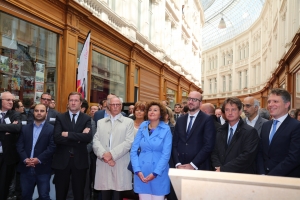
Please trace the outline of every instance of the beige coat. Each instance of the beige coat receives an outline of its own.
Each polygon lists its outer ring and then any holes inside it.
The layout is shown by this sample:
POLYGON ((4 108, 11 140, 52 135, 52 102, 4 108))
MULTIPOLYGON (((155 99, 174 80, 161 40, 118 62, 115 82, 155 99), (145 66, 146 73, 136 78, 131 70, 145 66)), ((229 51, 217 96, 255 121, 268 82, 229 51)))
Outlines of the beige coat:
POLYGON ((119 191, 130 190, 132 189, 132 174, 127 168, 130 161, 130 151, 132 143, 134 139, 134 124, 132 119, 123 116, 120 114, 119 119, 115 120, 113 126, 110 118, 105 118, 98 120, 97 125, 97 131, 94 137, 93 142, 93 149, 95 153, 98 158, 96 164, 96 170, 95 183, 94 188, 97 190, 115 190, 119 191), (110 166, 102 160, 102 157, 105 152, 111 152, 113 159, 116 164, 112 167, 110 166), (111 149, 110 146, 110 139, 111 141, 111 149))

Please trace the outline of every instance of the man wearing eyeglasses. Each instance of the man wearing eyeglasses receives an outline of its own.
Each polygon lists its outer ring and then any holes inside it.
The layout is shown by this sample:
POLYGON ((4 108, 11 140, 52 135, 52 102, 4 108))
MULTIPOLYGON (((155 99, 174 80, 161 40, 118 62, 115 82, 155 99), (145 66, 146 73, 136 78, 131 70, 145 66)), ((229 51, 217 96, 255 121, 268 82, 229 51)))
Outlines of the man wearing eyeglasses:
POLYGON ((255 128, 260 136, 261 132, 261 129, 264 122, 269 121, 265 119, 261 118, 258 113, 259 107, 259 101, 253 97, 246 97, 243 102, 243 109, 246 116, 246 117, 244 120, 247 124, 255 128))
POLYGON ((18 155, 16 147, 16 143, 18 139, 19 134, 21 130, 22 126, 20 119, 20 114, 12 110, 13 105, 14 95, 9 92, 2 92, 1 95, 1 101, 2 107, 1 105, 0 120, 0 200, 5 200, 7 199, 10 183, 13 177, 15 167, 18 160, 18 155))
POLYGON ((121 114, 122 106, 122 100, 118 97, 115 96, 108 99, 107 104, 110 110, 110 116, 97 121, 97 130, 93 140, 93 150, 97 157, 97 164, 94 189, 101 190, 102 199, 105 200, 118 199, 122 199, 122 191, 131 190, 132 188, 132 173, 127 168, 130 158, 129 150, 134 139, 133 120, 129 118, 125 117, 121 114))
POLYGON ((188 100, 189 113, 183 116, 178 118, 176 123, 175 128, 173 139, 173 145, 172 154, 176 168, 178 169, 203 170, 210 170, 210 155, 214 147, 216 132, 213 119, 209 116, 200 110, 202 99, 202 94, 196 91, 192 91, 188 96, 187 100, 188 100))
MULTIPOLYGON (((46 106, 47 112, 47 116, 46 121, 53 125, 55 124, 56 117, 58 113, 57 111, 49 107, 52 99, 51 94, 47 93, 43 93, 41 96, 41 98, 40 103, 46 106)), ((33 110, 32 108, 28 113, 28 118, 27 118, 29 123, 34 121, 33 110)))

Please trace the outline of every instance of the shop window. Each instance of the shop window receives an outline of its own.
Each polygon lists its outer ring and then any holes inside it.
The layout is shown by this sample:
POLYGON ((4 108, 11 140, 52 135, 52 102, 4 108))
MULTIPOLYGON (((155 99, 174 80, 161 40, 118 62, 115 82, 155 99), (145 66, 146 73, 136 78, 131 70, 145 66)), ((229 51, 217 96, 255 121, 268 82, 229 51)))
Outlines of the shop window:
MULTIPOLYGON (((182 91, 182 102, 187 102, 188 94, 188 92, 184 91, 182 91)), ((203 82, 203 81, 202 80, 202 82, 203 82)), ((203 85, 202 86, 203 88, 203 85)))
POLYGON ((47 92, 51 94, 53 99, 55 98, 56 92, 56 78, 57 56, 58 35, 57 34, 43 28, 17 18, 2 12, 0 12, 0 81, 0 92, 9 91, 15 95, 17 100, 18 99, 22 100, 25 108, 28 108, 35 103, 39 103, 42 92, 47 92))
POLYGON ((174 106, 176 102, 177 92, 174 90, 167 88, 167 101, 169 102, 169 106, 170 108, 174 108, 174 106))
POLYGON ((93 50, 92 53, 92 64, 91 87, 90 102, 97 103, 101 100, 106 98, 108 94, 113 93, 123 99, 123 101, 126 101, 126 74, 125 76, 126 70, 126 65, 113 59, 93 50))

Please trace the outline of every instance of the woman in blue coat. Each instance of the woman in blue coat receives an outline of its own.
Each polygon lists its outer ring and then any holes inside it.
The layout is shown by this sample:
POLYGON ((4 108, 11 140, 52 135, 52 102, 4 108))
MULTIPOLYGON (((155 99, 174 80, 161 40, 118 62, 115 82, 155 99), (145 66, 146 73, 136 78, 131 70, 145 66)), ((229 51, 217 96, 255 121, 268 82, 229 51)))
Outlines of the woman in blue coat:
POLYGON ((143 122, 140 126, 132 146, 130 155, 134 173, 134 191, 139 194, 139 200, 145 200, 152 199, 163 200, 165 195, 167 195, 170 191, 170 180, 168 175, 169 165, 168 163, 170 158, 172 143, 172 135, 169 126, 163 122, 166 113, 166 109, 164 105, 159 102, 152 101, 148 104, 146 112, 147 113, 148 121, 143 122), (140 154, 137 154, 139 148, 141 149, 140 154))

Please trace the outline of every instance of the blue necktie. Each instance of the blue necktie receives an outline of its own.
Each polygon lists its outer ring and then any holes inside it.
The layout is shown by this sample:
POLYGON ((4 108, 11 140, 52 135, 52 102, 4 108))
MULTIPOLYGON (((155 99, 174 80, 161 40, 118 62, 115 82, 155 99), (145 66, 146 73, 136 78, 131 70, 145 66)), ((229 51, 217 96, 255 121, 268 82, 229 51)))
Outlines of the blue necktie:
POLYGON ((230 128, 230 134, 228 140, 227 145, 229 145, 232 139, 233 135, 233 130, 234 129, 230 128))
POLYGON ((187 132, 186 137, 188 137, 188 136, 192 126, 192 123, 194 116, 190 116, 190 121, 188 125, 188 128, 186 134, 187 132))
POLYGON ((269 138, 269 144, 270 144, 274 135, 275 135, 277 124, 279 121, 277 120, 273 120, 272 132, 270 133, 269 138))

